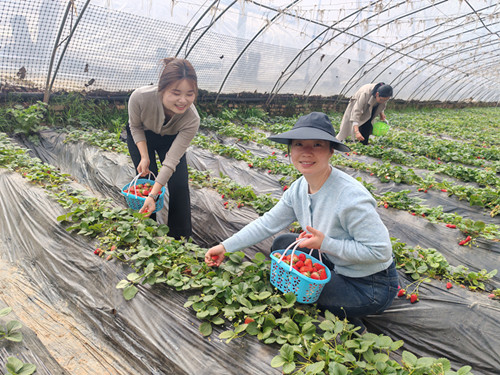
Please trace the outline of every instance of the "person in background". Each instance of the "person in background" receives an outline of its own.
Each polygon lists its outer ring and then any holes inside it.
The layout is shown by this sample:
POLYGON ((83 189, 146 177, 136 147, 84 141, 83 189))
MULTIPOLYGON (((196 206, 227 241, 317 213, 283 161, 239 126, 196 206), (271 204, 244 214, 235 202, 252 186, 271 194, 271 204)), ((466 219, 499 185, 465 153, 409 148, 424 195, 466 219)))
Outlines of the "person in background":
POLYGON ((312 254, 318 260, 318 248, 322 253, 323 262, 332 272, 331 280, 326 284, 317 302, 320 309, 329 311, 342 318, 346 317, 353 323, 364 329, 361 317, 382 312, 391 304, 398 291, 398 276, 393 258, 392 247, 388 231, 376 211, 376 201, 360 182, 343 172, 331 166, 329 162, 335 149, 346 153, 351 150, 336 138, 332 124, 325 113, 313 112, 299 118, 291 130, 268 138, 273 141, 289 145, 289 155, 294 166, 302 175, 285 191, 277 204, 269 211, 221 243, 206 251, 205 262, 211 266, 220 266, 225 253, 244 249, 276 234, 297 220, 304 231, 298 236, 292 233, 279 235, 274 240, 271 251, 286 248, 298 238, 303 239, 299 249, 315 249, 312 254))
POLYGON ((393 94, 392 86, 382 83, 364 85, 358 90, 350 100, 343 117, 338 136, 339 141, 343 141, 349 136, 365 145, 368 144, 369 137, 372 133, 373 129, 373 121, 378 115, 381 121, 387 120, 384 112, 386 104, 393 94))
POLYGON ((151 214, 154 211, 163 186, 168 185, 169 202, 168 215, 169 236, 178 239, 182 237, 189 238, 192 232, 191 213, 187 163, 185 154, 186 150, 199 129, 200 118, 194 104, 198 92, 196 71, 188 60, 175 58, 162 59, 163 69, 157 85, 150 85, 138 88, 131 94, 128 104, 129 122, 127 126, 127 143, 132 160, 138 173, 143 177, 153 173, 150 178, 155 180, 152 190, 139 212, 150 214, 151 218, 156 219, 156 214, 151 214), (158 172, 156 154, 162 166, 158 172))

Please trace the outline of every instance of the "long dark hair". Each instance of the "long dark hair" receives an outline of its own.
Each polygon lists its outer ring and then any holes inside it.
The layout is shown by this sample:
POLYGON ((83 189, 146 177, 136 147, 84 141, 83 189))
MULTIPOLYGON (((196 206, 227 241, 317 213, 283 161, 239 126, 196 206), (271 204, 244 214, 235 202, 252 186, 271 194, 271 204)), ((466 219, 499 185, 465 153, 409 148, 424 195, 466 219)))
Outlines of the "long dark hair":
POLYGON ((377 83, 371 93, 374 97, 378 93, 379 93, 379 97, 384 97, 384 98, 388 97, 392 97, 393 93, 393 90, 391 86, 382 82, 381 83, 377 83))
POLYGON ((195 93, 196 97, 198 93, 197 78, 196 72, 191 64, 188 60, 175 58, 166 58, 162 59, 163 69, 159 79, 158 87, 158 91, 162 92, 170 86, 176 82, 185 79, 191 82, 194 88, 195 93))

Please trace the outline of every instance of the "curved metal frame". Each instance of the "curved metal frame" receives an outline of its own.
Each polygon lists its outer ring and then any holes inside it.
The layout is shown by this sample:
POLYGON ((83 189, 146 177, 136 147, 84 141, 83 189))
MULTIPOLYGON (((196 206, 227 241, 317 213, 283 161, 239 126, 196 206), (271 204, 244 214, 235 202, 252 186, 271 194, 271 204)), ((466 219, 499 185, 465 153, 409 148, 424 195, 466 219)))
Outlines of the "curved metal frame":
MULTIPOLYGON (((275 95, 277 94, 295 72, 297 72, 299 68, 303 65, 324 45, 329 43, 333 40, 338 36, 342 34, 346 34, 355 37, 359 37, 346 31, 359 25, 359 21, 358 23, 354 24, 345 30, 339 30, 335 28, 330 28, 333 30, 338 32, 339 34, 327 40, 322 42, 321 46, 320 46, 312 53, 303 60, 300 64, 296 66, 294 70, 276 92, 275 95)), ((401 2, 395 5, 394 5, 389 8, 385 9, 384 12, 400 6, 406 2, 401 2)), ((378 43, 370 40, 366 40, 366 41, 376 45, 380 45, 382 47, 386 47, 378 43)), ((373 17, 378 16, 381 12, 368 17, 368 19, 373 17)), ((358 14, 361 10, 359 10, 354 13, 350 15, 358 14)), ((356 43, 360 40, 365 38, 361 36, 356 43)))
MULTIPOLYGON (((462 72, 457 69, 452 69, 448 66, 444 66, 439 70, 432 75, 429 76, 422 84, 430 82, 429 89, 426 90, 423 94, 427 93, 427 92, 432 86, 432 82, 437 80, 440 79, 439 73, 446 70, 449 70, 461 73, 462 72), (438 76, 437 78, 435 77, 438 76)), ((415 90, 409 95, 408 100, 412 100, 412 97, 416 94, 419 89, 420 88, 415 88, 415 90)), ((401 87, 398 89, 400 90, 405 87, 408 83, 416 77, 416 75, 412 75, 414 76, 406 76, 412 78, 408 81, 401 87)), ((476 58, 481 55, 475 55, 465 59, 459 61, 462 62, 475 58, 476 58)), ((453 54, 449 54, 441 57, 437 60, 441 60, 444 59, 448 57, 453 54)), ((430 62, 423 65, 425 66, 430 64, 430 62)), ((488 52, 483 52, 485 53, 489 53, 492 51, 486 51, 488 52)), ((495 41, 496 44, 499 41, 495 41)), ((422 68, 421 66, 420 69, 422 68)))
MULTIPOLYGON (((331 30, 336 31, 335 26, 338 24, 359 13, 366 8, 378 2, 377 0, 362 8, 346 16, 332 25, 327 27, 324 25, 326 28, 302 48, 289 63, 282 72, 280 76, 272 88, 268 98, 267 103, 268 104, 273 100, 276 95, 286 83, 291 76, 302 66, 304 62, 308 60, 310 56, 317 52, 325 43, 320 43, 320 46, 312 53, 299 65, 289 74, 289 76, 276 92, 274 92, 280 81, 294 62, 305 52, 310 45, 311 45, 324 34, 331 30)), ((334 39, 330 39, 330 41, 334 39)))
MULTIPOLYGON (((254 41, 261 35, 263 31, 270 27, 274 22, 274 21, 284 14, 280 10, 267 24, 267 25, 260 29, 245 46, 233 63, 226 74, 218 91, 215 101, 217 103, 221 92, 227 80, 233 69, 241 57, 254 41)), ((301 0, 294 0, 283 9, 286 10, 301 0)))
MULTIPOLYGON (((431 65, 438 65, 437 62, 438 62, 452 56, 456 55, 455 51, 449 53, 445 55, 440 56, 432 60, 428 61, 424 60, 437 53, 440 53, 444 50, 440 50, 428 55, 420 60, 413 64, 410 68, 419 63, 424 63, 413 69, 410 73, 407 69, 398 74, 398 75, 393 81, 393 82, 401 76, 405 75, 405 77, 401 79, 398 83, 399 84, 404 81, 407 80, 407 81, 404 85, 399 87, 399 91, 406 86, 409 82, 415 78, 414 73, 420 69, 426 66, 431 65)), ((460 50, 463 52, 477 49, 476 45, 460 50)), ((498 40, 493 42, 487 45, 498 43, 498 40)), ((488 51, 484 53, 491 52, 488 51)))
POLYGON ((69 0, 65 13, 61 22, 60 28, 57 36, 55 41, 48 72, 47 73, 47 78, 43 101, 48 104, 50 98, 50 94, 58 72, 61 64, 63 60, 66 50, 82 17, 90 2, 90 0, 87 0, 82 9, 74 24, 71 28, 70 34, 68 36, 65 40, 65 45, 59 57, 58 62, 51 80, 50 78, 52 71, 53 64, 55 59, 56 52, 59 47, 59 42, 66 23, 71 5, 75 6, 73 0, 69 0))
MULTIPOLYGON (((459 81, 463 81, 463 78, 466 78, 472 75, 474 76, 470 78, 478 79, 483 77, 475 75, 470 71, 478 70, 476 69, 491 65, 491 61, 486 62, 482 61, 482 63, 471 68, 471 70, 461 70, 456 69, 455 72, 459 72, 461 74, 465 76, 459 81)), ((441 94, 441 93, 445 92, 458 82, 457 79, 456 81, 450 82, 447 83, 442 85, 436 89, 434 93, 431 97, 437 96, 438 98, 441 94)), ((467 79, 468 83, 471 79, 467 79)), ((492 57, 496 58, 496 55, 492 57)), ((461 62, 462 62, 466 60, 461 60, 461 62)), ((427 92, 431 90, 427 90, 426 92, 427 92)))
MULTIPOLYGON (((197 26, 205 16, 212 8, 216 3, 220 2, 220 0, 214 0, 212 4, 208 7, 206 11, 202 13, 202 14, 194 24, 184 39, 174 57, 178 57, 182 49, 189 39, 197 26)), ((211 25, 207 27, 209 28, 211 25)), ((222 14, 225 13, 224 11, 222 14)))
POLYGON ((379 25, 375 28, 366 33, 362 37, 358 37, 358 40, 353 43, 342 51, 342 53, 337 56, 322 72, 312 86, 307 96, 310 96, 312 91, 323 76, 335 61, 360 40, 375 31, 379 29, 383 26, 387 25, 391 23, 395 20, 401 19, 410 15, 418 13, 424 10, 446 2, 448 0, 442 0, 436 3, 419 9, 392 20, 381 25, 379 25))
MULTIPOLYGON (((468 13, 447 21, 446 21, 415 33, 403 39, 399 40, 386 49, 392 49, 394 46, 425 32, 429 32, 429 30, 440 27, 446 24, 460 19, 468 16, 472 13, 468 13)), ((346 89, 346 87, 360 71, 361 71, 374 59, 370 59, 357 70, 352 76, 339 93, 339 97, 345 92, 347 92, 353 88, 362 78, 362 76, 358 77, 358 78, 350 87, 346 89)), ((435 37, 442 34, 447 33, 457 28, 460 28, 469 23, 475 22, 476 21, 471 21, 464 24, 453 27, 433 35, 435 37)), ((373 81, 375 82, 379 76, 392 67, 397 61, 395 61, 388 65, 380 72, 374 77, 373 81)), ((384 62, 398 53, 398 51, 396 51, 391 54, 378 61, 377 64, 384 62)), ((421 41, 417 41, 408 45, 403 48, 403 50, 410 48, 421 43, 421 41)), ((408 54, 412 53, 423 47, 422 46, 411 50, 408 54)), ((483 8, 481 8, 480 11, 493 7, 493 5, 483 8)), ((437 40, 438 41, 448 39, 446 38, 442 38, 437 40)), ((463 33, 467 33, 474 30, 468 30, 463 33)), ((475 39, 471 39, 467 42, 469 42, 475 39)))

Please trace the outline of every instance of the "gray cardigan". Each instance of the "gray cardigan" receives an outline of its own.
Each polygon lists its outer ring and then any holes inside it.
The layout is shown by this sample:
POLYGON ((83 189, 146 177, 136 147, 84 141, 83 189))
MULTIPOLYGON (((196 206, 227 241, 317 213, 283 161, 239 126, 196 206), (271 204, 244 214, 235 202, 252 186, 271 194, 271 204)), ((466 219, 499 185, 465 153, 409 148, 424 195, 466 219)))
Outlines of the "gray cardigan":
POLYGON ((240 250, 253 245, 279 232, 297 220, 303 229, 308 225, 326 234, 320 250, 335 264, 335 272, 350 277, 364 277, 386 269, 392 262, 392 247, 388 231, 376 211, 376 202, 369 192, 356 180, 345 173, 332 167, 331 175, 316 194, 308 194, 308 183, 302 176, 292 184, 275 206, 261 217, 250 223, 233 236, 222 242, 227 252, 240 250))

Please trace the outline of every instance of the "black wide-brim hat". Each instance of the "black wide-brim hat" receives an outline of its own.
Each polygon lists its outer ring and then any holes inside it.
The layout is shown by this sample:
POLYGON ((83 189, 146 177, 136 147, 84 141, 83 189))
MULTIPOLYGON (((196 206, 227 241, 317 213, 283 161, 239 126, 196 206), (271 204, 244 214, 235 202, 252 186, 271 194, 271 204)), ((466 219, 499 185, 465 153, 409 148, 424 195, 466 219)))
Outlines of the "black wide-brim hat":
POLYGON ((303 140, 324 140, 333 142, 333 146, 336 150, 344 152, 349 152, 351 149, 336 138, 336 133, 330 120, 326 114, 319 112, 311 112, 310 114, 299 117, 299 118, 291 130, 280 134, 268 137, 269 140, 284 144, 289 144, 290 140, 294 140, 298 139, 303 140))

